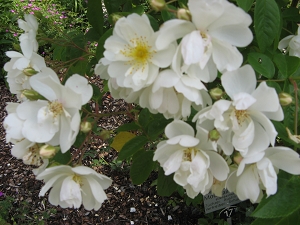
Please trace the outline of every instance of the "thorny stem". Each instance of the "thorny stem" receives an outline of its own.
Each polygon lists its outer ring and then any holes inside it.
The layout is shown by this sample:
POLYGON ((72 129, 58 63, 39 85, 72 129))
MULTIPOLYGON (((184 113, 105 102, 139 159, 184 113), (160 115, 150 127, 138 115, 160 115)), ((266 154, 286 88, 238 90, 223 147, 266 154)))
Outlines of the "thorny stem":
POLYGON ((297 135, 297 130, 298 124, 297 126, 298 120, 298 87, 296 81, 294 79, 290 78, 290 82, 291 82, 294 88, 295 96, 295 108, 294 123, 294 135, 297 135))

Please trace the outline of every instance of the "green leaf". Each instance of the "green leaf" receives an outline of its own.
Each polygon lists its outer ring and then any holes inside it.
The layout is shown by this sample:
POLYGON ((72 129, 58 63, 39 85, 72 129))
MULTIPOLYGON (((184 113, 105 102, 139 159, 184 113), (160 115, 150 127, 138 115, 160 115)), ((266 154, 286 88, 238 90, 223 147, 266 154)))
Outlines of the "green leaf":
POLYGON ((97 32, 95 28, 90 28, 88 32, 85 34, 86 38, 86 40, 91 41, 91 42, 94 41, 98 41, 100 36, 98 32, 97 32))
MULTIPOLYGON (((267 198, 263 198, 260 203, 252 214, 252 216, 259 218, 277 218, 289 216, 292 216, 295 212, 299 217, 299 213, 296 212, 300 210, 300 205, 298 200, 300 199, 300 191, 295 187, 300 187, 300 176, 294 176, 289 180, 278 178, 278 186, 280 186, 276 194, 267 198), (284 182, 284 185, 280 184, 280 182, 284 182)), ((300 219, 298 216, 298 220, 300 219)), ((293 217, 294 218, 295 214, 293 217)), ((296 224, 298 223, 293 223, 296 224)))
POLYGON ((244 10, 246 12, 248 12, 251 8, 253 4, 254 0, 237 0, 237 2, 238 6, 244 10))
POLYGON ((254 69, 257 72, 263 76, 270 79, 271 78, 274 76, 275 72, 275 68, 273 63, 271 59, 267 56, 261 53, 257 53, 253 52, 248 54, 248 60, 250 64, 254 69))
POLYGON ((77 148, 79 148, 85 140, 87 134, 82 132, 79 132, 76 138, 76 140, 74 144, 73 145, 77 148))
MULTIPOLYGON (((120 8, 120 6, 126 3, 126 0, 104 0, 105 8, 106 8, 108 13, 111 14, 115 12, 121 11, 119 10, 120 8)), ((101 2, 100 0, 99 2, 101 2)))
POLYGON ((94 84, 91 84, 93 89, 93 94, 92 99, 97 102, 100 98, 101 100, 104 93, 103 91, 101 94, 100 88, 94 84))
POLYGON ((275 0, 257 0, 255 5, 254 16, 254 27, 258 44, 261 51, 265 52, 266 48, 270 46, 278 35, 279 34, 280 18, 280 14, 278 6, 275 0))
MULTIPOLYGON (((172 19, 176 18, 175 14, 170 12, 171 11, 166 10, 162 10, 161 14, 163 21, 171 20, 172 19)), ((176 11, 178 9, 170 5, 168 7, 171 9, 176 11)))
POLYGON ((263 219, 259 218, 254 221, 251 225, 266 225, 270 224, 275 225, 293 225, 300 224, 300 210, 296 211, 290 215, 286 217, 279 218, 267 219, 263 219))
POLYGON ((270 87, 276 88, 275 89, 277 93, 281 93, 282 91, 282 90, 280 86, 277 82, 273 81, 266 81, 267 85, 270 87))
POLYGON ((129 158, 139 150, 144 147, 144 146, 148 141, 147 137, 143 136, 137 136, 135 137, 129 141, 124 145, 119 153, 118 160, 123 160, 129 158))
POLYGON ((150 122, 148 126, 148 130, 147 132, 150 138, 153 140, 157 139, 160 134, 163 133, 164 130, 167 125, 168 124, 172 121, 168 120, 166 120, 162 115, 158 114, 156 114, 160 116, 160 118, 154 118, 154 119, 151 123, 150 122))
POLYGON ((300 65, 300 59, 297 57, 284 55, 282 54, 276 54, 275 56, 274 54, 273 60, 276 65, 281 73, 285 78, 287 78, 292 75, 296 72, 300 65))
POLYGON ((88 3, 88 8, 87 15, 89 23, 92 25, 96 32, 100 35, 102 35, 103 29, 104 19, 102 7, 102 1, 98 0, 89 0, 88 3))
POLYGON ((53 161, 57 162, 63 165, 67 165, 68 163, 71 159, 71 155, 70 151, 65 152, 67 153, 63 153, 60 151, 58 151, 54 157, 53 156, 52 161, 53 161))
POLYGON ((133 184, 138 185, 142 183, 148 178, 154 167, 155 166, 155 162, 153 160, 154 151, 143 151, 142 152, 137 155, 139 156, 134 157, 133 160, 130 170, 130 175, 133 184))
POLYGON ((98 42, 98 45, 96 51, 96 57, 99 61, 103 56, 103 53, 105 49, 104 46, 104 44, 107 38, 112 35, 113 28, 112 30, 112 28, 108 30, 101 36, 101 37, 98 42))
POLYGON ((286 130, 286 128, 281 122, 273 121, 271 122, 273 123, 275 128, 278 133, 278 136, 283 140, 293 145, 298 148, 300 148, 300 144, 298 144, 290 139, 288 136, 288 134, 286 130))
POLYGON ((141 6, 137 6, 133 8, 132 8, 131 12, 134 13, 138 13, 136 14, 142 15, 144 12, 144 7, 140 5, 141 6))
POLYGON ((154 31, 158 31, 159 29, 159 25, 156 19, 152 16, 148 14, 146 14, 148 17, 151 25, 154 31))
POLYGON ((116 131, 118 132, 123 131, 136 130, 140 129, 140 126, 135 123, 136 122, 132 122, 130 123, 124 124, 119 127, 118 127, 116 131))
POLYGON ((143 108, 139 114, 138 123, 142 126, 140 127, 146 128, 150 121, 151 114, 149 110, 146 108, 144 108, 144 110, 143 108))
POLYGON ((176 190, 178 186, 173 179, 173 175, 175 174, 168 175, 170 176, 166 176, 164 175, 164 171, 160 166, 158 174, 157 189, 157 193, 161 196, 167 196, 167 197, 171 195, 176 190))

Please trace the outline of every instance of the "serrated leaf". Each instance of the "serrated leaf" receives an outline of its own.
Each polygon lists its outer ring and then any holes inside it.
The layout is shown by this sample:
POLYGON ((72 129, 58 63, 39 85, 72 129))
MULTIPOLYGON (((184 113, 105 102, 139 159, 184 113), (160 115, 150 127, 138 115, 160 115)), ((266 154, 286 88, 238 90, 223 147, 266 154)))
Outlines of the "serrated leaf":
POLYGON ((244 10, 246 12, 248 12, 251 8, 253 4, 254 0, 237 0, 237 2, 238 6, 244 10))
POLYGON ((88 2, 88 6, 87 15, 89 23, 92 25, 96 32, 100 35, 102 35, 103 29, 104 19, 102 7, 102 1, 96 0, 89 0, 88 2))
MULTIPOLYGON (((137 136, 126 142, 126 143, 122 148, 120 151, 118 158, 118 160, 123 160, 129 158, 134 154, 140 150, 140 149, 144 148, 144 146, 148 141, 147 137, 143 136, 137 136)), ((124 132, 119 132, 122 133, 124 132)), ((129 133, 128 131, 127 133, 129 133)))
POLYGON ((164 175, 164 171, 161 167, 159 170, 158 176, 157 187, 157 193, 161 196, 169 196, 176 190, 178 186, 173 179, 173 175, 175 174, 168 175, 170 176, 166 176, 164 175))
POLYGON ((254 53, 254 52, 248 54, 248 60, 250 64, 254 69, 257 72, 263 76, 270 79, 271 78, 274 76, 275 72, 275 68, 273 63, 271 59, 267 56, 261 53, 254 53))
POLYGON ((275 63, 279 70, 285 78, 287 78, 295 73, 298 68, 299 68, 300 64, 300 59, 297 57, 284 55, 282 54, 275 54, 273 58, 274 63, 275 63))
MULTIPOLYGON (((120 152, 125 145, 137 136, 129 132, 124 131, 119 133, 115 136, 111 145, 109 145, 117 151, 120 152)), ((135 147, 133 146, 128 146, 133 148, 135 147)), ((126 151, 125 152, 126 154, 126 151)))
POLYGON ((258 44, 261 51, 265 52, 266 48, 270 46, 278 35, 279 34, 280 18, 280 14, 278 6, 275 0, 257 0, 255 5, 254 16, 254 27, 258 44))
POLYGON ((153 169, 155 165, 155 161, 154 163, 153 158, 154 152, 152 151, 142 151, 141 154, 140 152, 136 158, 135 156, 130 169, 130 176, 132 180, 133 184, 138 185, 144 182, 149 176, 153 169))
POLYGON ((300 205, 298 200, 300 199, 300 194, 299 190, 295 188, 300 186, 300 176, 293 176, 287 183, 285 179, 278 178, 278 183, 285 182, 285 185, 277 185, 281 186, 278 190, 276 194, 267 198, 263 198, 260 203, 252 214, 252 216, 259 218, 278 218, 283 217, 290 216, 300 210, 300 205))
POLYGON ((135 123, 136 122, 132 122, 130 123, 124 124, 119 127, 118 127, 116 131, 118 132, 123 131, 136 130, 140 129, 140 126, 135 123))

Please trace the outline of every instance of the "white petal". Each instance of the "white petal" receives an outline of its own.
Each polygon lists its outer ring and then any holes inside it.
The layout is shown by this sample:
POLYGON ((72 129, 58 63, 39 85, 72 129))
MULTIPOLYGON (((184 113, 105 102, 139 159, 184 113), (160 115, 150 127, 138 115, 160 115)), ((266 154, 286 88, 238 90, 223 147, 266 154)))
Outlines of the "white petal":
POLYGON ((224 26, 220 27, 217 29, 212 29, 208 32, 212 37, 221 41, 229 43, 232 45, 239 47, 244 47, 250 44, 253 38, 253 36, 251 30, 243 24, 239 24, 241 25, 224 26))
POLYGON ((253 69, 250 65, 246 65, 234 71, 227 72, 222 75, 221 80, 223 86, 226 92, 229 96, 232 100, 233 99, 235 94, 242 92, 250 94, 255 90, 256 84, 256 78, 255 73, 253 69))
POLYGON ((80 94, 82 98, 82 105, 86 104, 89 101, 93 94, 93 90, 91 85, 88 84, 88 80, 82 76, 78 75, 79 74, 74 74, 67 80, 65 86, 70 88, 76 93, 80 94))
MULTIPOLYGON (((280 106, 279 99, 275 89, 267 86, 266 82, 262 82, 252 94, 253 97, 256 98, 257 101, 248 109, 251 110, 257 110, 263 112, 268 112, 269 115, 273 113, 276 114, 276 112, 279 113, 278 110, 280 106)), ((284 117, 280 118, 277 119, 281 120, 284 119, 282 118, 284 117)))
POLYGON ((268 157, 271 161, 274 166, 289 173, 296 175, 300 175, 300 161, 299 154, 290 148, 278 146, 279 147, 268 148, 266 151, 266 157, 268 157))
POLYGON ((229 171, 229 168, 224 158, 217 153, 213 151, 205 151, 205 153, 209 156, 210 162, 210 166, 209 168, 215 178, 220 181, 223 181, 227 179, 229 171))
POLYGON ((286 37, 281 40, 278 45, 278 49, 281 50, 282 50, 288 47, 289 43, 291 40, 295 35, 290 35, 286 37))
POLYGON ((249 109, 248 113, 253 120, 261 124, 262 126, 265 130, 268 135, 269 139, 269 143, 270 142, 272 146, 274 146, 276 137, 277 136, 277 132, 273 124, 263 113, 256 111, 250 111, 249 109))
POLYGON ((195 30, 195 28, 194 24, 185 20, 174 19, 164 22, 160 28, 157 39, 156 40, 156 45, 157 49, 163 49, 170 45, 170 43, 171 43, 178 39, 195 30))
POLYGON ((184 153, 183 151, 179 150, 170 155, 168 159, 162 166, 165 172, 166 177, 167 176, 173 173, 179 169, 181 164, 184 153))
POLYGON ((165 133, 168 138, 177 137, 175 136, 184 135, 188 135, 194 137, 195 133, 194 134, 194 129, 188 124, 180 120, 174 120, 174 121, 167 125, 165 129, 165 133))
POLYGON ((227 43, 225 43, 215 39, 212 39, 212 43, 213 47, 212 54, 213 59, 219 71, 223 72, 224 70, 230 71, 238 69, 241 65, 243 61, 243 57, 241 53, 237 50, 237 48, 227 43))
POLYGON ((252 165, 254 166, 248 166, 243 173, 239 178, 238 183, 237 181, 236 193, 240 200, 244 201, 242 200, 250 199, 252 203, 255 203, 258 199, 260 195, 261 191, 260 187, 259 186, 259 179, 256 167, 256 165, 252 165))
POLYGON ((199 31, 197 30, 195 30, 183 37, 182 41, 181 42, 181 51, 185 64, 190 65, 194 63, 196 63, 200 61, 204 53, 205 49, 205 45, 201 35, 199 31))

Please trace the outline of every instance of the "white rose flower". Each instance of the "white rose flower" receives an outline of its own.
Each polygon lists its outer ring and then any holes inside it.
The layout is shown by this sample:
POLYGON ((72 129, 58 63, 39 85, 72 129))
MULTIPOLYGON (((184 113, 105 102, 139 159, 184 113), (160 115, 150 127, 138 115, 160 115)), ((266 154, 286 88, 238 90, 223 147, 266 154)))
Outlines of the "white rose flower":
POLYGON ((140 106, 144 108, 148 108, 150 112, 154 113, 158 112, 163 114, 168 120, 170 118, 181 119, 181 118, 186 119, 190 116, 191 112, 191 106, 199 110, 204 106, 211 104, 211 99, 204 86, 198 79, 194 79, 190 77, 186 76, 179 76, 172 69, 167 69, 160 72, 157 78, 152 86, 145 88, 140 96, 139 101, 140 106))
POLYGON ((38 43, 36 39, 36 36, 38 28, 38 23, 36 19, 33 15, 29 14, 25 14, 24 16, 25 20, 19 19, 18 22, 19 28, 25 31, 26 32, 19 37, 20 45, 21 48, 23 53, 27 58, 31 58, 32 53, 38 51, 38 43))
POLYGON ((279 169, 283 170, 291 174, 298 175, 300 174, 300 161, 299 154, 290 148, 278 146, 279 147, 272 147, 265 149, 263 157, 252 157, 244 158, 239 166, 237 170, 230 174, 226 183, 226 188, 230 191, 236 193, 240 200, 244 200, 249 199, 253 203, 259 202, 263 195, 261 190, 266 190, 267 196, 274 195, 277 191, 277 174, 279 171, 279 169), (245 165, 246 163, 250 163, 252 160, 252 164, 245 165))
MULTIPOLYGON (((192 18, 192 22, 178 19, 173 19, 168 21, 163 24, 160 30, 160 33, 156 41, 157 46, 161 48, 165 47, 170 42, 182 38, 181 45, 181 53, 186 64, 189 65, 197 63, 202 69, 204 69, 211 57, 217 69, 221 72, 235 70, 241 66, 243 59, 241 54, 236 47, 244 47, 251 43, 253 36, 250 29, 248 27, 252 21, 251 17, 240 8, 231 3, 226 0, 189 0, 188 5, 192 18)), ((212 76, 216 76, 216 74, 212 74, 212 76)))
POLYGON ((297 35, 290 35, 284 38, 279 42, 278 49, 281 50, 286 49, 287 52, 289 52, 289 55, 292 56, 300 57, 300 27, 298 27, 297 35))
POLYGON ((18 116, 16 112, 17 108, 20 104, 18 103, 7 103, 6 110, 8 113, 3 122, 3 126, 6 132, 6 142, 13 142, 22 140, 24 137, 22 133, 22 129, 24 121, 20 118, 18 116))
POLYGON ((111 78, 115 78, 118 86, 128 88, 132 88, 135 92, 153 83, 157 76, 160 68, 167 68, 171 63, 172 58, 175 52, 175 44, 170 42, 163 48, 157 48, 155 44, 157 36, 157 32, 154 32, 151 26, 148 18, 145 14, 141 16, 137 14, 131 14, 126 18, 124 17, 119 19, 116 23, 113 31, 113 35, 107 39, 104 46, 105 48, 104 56, 110 63, 108 66, 108 73, 111 78))
POLYGON ((194 118, 198 118, 197 129, 202 129, 210 123, 205 120, 213 120, 213 124, 210 129, 216 128, 223 136, 218 143, 227 155, 231 155, 234 147, 243 157, 252 155, 265 150, 270 144, 274 146, 275 139, 278 133, 269 119, 280 121, 284 117, 282 109, 279 102, 278 96, 274 88, 269 88, 265 82, 263 82, 255 89, 256 83, 256 78, 255 73, 251 66, 246 65, 234 71, 224 73, 221 78, 222 84, 231 101, 225 100, 222 99, 214 103, 212 107, 199 112, 194 118), (231 142, 232 147, 228 146, 231 142))
POLYGON ((106 176, 98 173, 88 167, 82 166, 72 167, 64 165, 52 167, 46 169, 35 178, 39 180, 44 180, 45 184, 42 188, 40 192, 39 196, 44 196, 47 191, 52 187, 52 188, 49 194, 49 202, 54 206, 60 205, 63 209, 68 207, 73 208, 79 208, 82 203, 86 210, 98 210, 101 206, 101 204, 108 198, 103 190, 108 188, 111 184, 112 180, 106 176))
POLYGON ((13 142, 14 145, 12 149, 11 150, 11 154, 18 159, 22 159, 24 164, 31 165, 39 166, 42 165, 42 159, 39 153, 40 148, 38 144, 30 141, 26 139, 23 139, 20 141, 13 142))
POLYGON ((174 181, 178 184, 184 187, 187 192, 187 195, 191 198, 195 198, 200 193, 204 195, 209 192, 213 184, 213 180, 216 179, 222 181, 226 180, 229 170, 227 163, 217 152, 210 150, 211 146, 207 140, 207 133, 198 132, 195 138, 195 136, 193 128, 185 122, 179 120, 175 120, 165 128, 165 133, 168 139, 159 143, 155 152, 153 160, 158 161, 165 171, 165 176, 174 173, 174 181))
POLYGON ((66 83, 65 86, 61 85, 55 72, 48 68, 44 72, 33 76, 30 80, 31 87, 40 94, 47 100, 29 101, 21 103, 16 110, 19 118, 24 121, 22 129, 22 135, 32 142, 45 143, 55 146, 60 145, 62 153, 65 153, 75 141, 75 140, 80 128, 80 116, 79 111, 82 105, 86 104, 92 96, 92 88, 84 77, 78 75, 74 75, 69 78, 66 83))
POLYGON ((44 58, 33 52, 30 57, 31 58, 28 58, 20 53, 13 51, 8 51, 7 50, 6 55, 12 59, 4 65, 4 70, 7 71, 7 81, 9 84, 10 92, 17 95, 18 99, 22 100, 21 92, 25 89, 31 89, 30 83, 29 82, 29 78, 33 75, 37 74, 37 73, 42 71, 43 68, 47 68, 45 63, 44 58))

